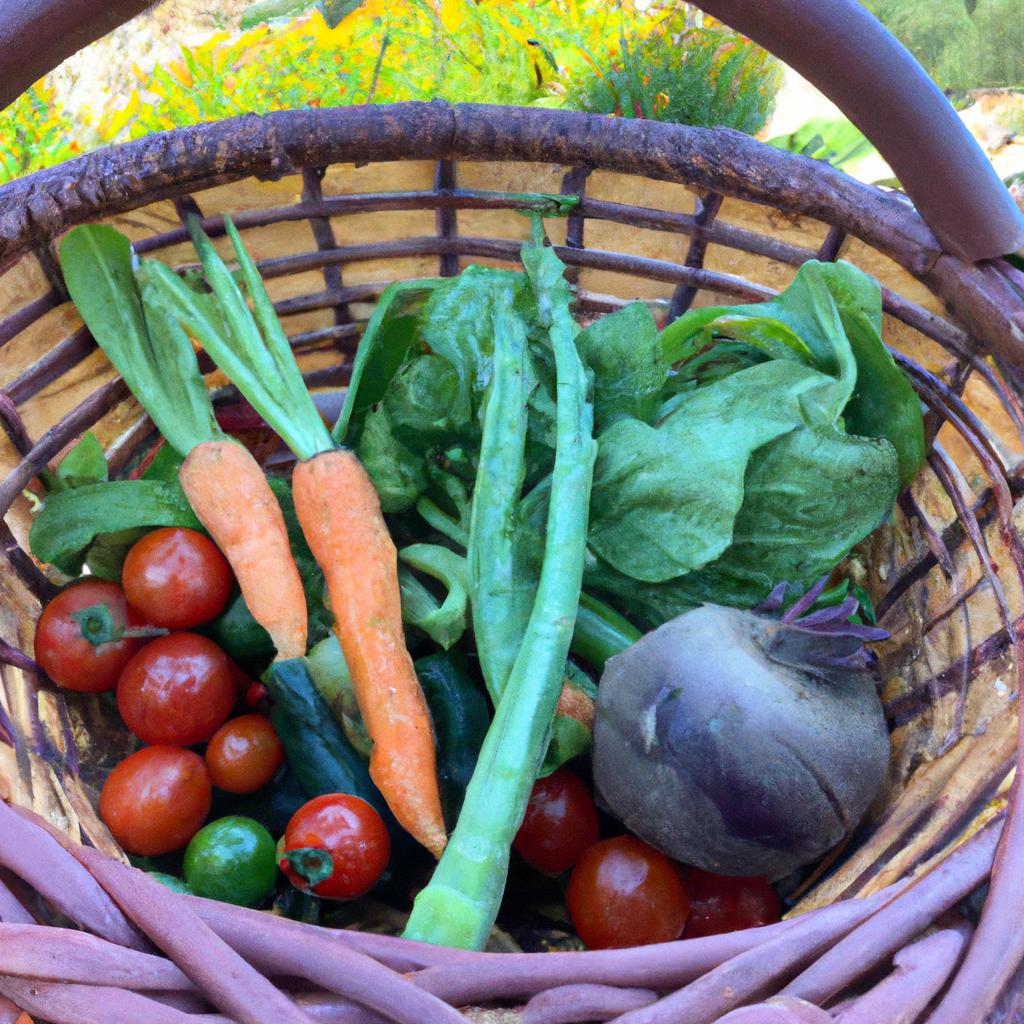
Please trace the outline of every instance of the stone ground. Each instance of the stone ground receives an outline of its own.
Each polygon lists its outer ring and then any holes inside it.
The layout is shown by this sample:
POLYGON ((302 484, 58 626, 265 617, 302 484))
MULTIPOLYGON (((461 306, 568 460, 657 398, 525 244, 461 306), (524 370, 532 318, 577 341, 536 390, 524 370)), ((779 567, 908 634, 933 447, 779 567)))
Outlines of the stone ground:
MULTIPOLYGON (((104 103, 119 102, 119 70, 133 64, 146 68, 177 57, 181 45, 196 42, 214 32, 232 29, 238 25, 240 14, 252 0, 165 0, 67 61, 52 78, 72 114, 84 107, 100 108, 104 103)), ((1024 173, 1024 95, 994 90, 980 95, 977 102, 961 114, 1003 177, 1024 173)), ((788 69, 774 117, 764 133, 764 138, 790 133, 812 118, 837 118, 840 112, 827 98, 797 74, 788 69)), ((891 172, 880 158, 868 159, 856 167, 857 176, 869 182, 891 177, 891 172)), ((1024 188, 1018 199, 1024 207, 1024 188)))

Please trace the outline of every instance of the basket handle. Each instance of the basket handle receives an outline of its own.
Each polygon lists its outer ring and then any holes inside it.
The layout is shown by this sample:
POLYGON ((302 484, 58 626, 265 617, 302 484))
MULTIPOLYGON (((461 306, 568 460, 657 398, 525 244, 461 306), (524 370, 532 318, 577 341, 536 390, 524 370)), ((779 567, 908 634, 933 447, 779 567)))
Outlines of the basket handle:
MULTIPOLYGON (((938 88, 906 49, 856 0, 697 0, 698 6, 768 48, 827 94, 881 151, 932 231, 947 250, 970 261, 1001 256, 1024 247, 1024 217, 980 148, 938 88)), ((71 54, 150 6, 151 0, 0 0, 0 109, 71 54)))
POLYGON ((887 161, 921 215, 946 250, 970 261, 1003 256, 1024 246, 1024 217, 983 151, 935 83, 902 44, 857 0, 694 0, 697 6, 759 43, 813 83, 854 122, 887 161))

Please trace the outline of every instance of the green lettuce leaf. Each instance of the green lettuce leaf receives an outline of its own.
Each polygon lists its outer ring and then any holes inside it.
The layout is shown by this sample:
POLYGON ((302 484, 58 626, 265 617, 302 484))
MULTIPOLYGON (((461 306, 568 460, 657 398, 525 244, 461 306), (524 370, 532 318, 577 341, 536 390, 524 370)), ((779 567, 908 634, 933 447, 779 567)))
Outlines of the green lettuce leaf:
POLYGON ((599 433, 619 419, 629 417, 650 423, 669 372, 669 365, 664 358, 654 318, 645 303, 635 302, 598 320, 580 332, 576 340, 581 357, 594 374, 594 403, 596 428, 599 433))
POLYGON ((759 447, 803 425, 802 398, 822 388, 823 374, 797 363, 777 360, 750 367, 689 394, 676 411, 656 429, 635 419, 621 420, 606 431, 600 439, 591 506, 590 549, 616 569, 637 580, 655 584, 698 569, 722 554, 732 541, 734 522, 744 500, 744 479, 751 456, 759 447))

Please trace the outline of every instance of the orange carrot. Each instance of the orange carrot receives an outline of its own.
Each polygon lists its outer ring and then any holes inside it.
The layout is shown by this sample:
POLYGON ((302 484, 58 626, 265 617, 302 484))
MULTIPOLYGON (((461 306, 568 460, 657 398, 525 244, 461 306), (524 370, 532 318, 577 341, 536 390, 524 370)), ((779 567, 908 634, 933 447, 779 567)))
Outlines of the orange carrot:
POLYGON ((232 441, 209 441, 193 447, 179 470, 179 480, 193 510, 223 552, 234 571, 249 611, 271 636, 280 659, 303 657, 307 649, 307 607, 301 579, 294 561, 281 508, 260 467, 247 449, 232 441))
POLYGON ((430 714, 404 640, 397 570, 397 553, 382 516, 378 495, 360 461, 348 450, 332 450, 296 464, 292 484, 297 515, 314 556, 324 571, 338 638, 352 677, 357 701, 373 746, 369 772, 400 824, 437 857, 447 842, 441 808, 430 714))

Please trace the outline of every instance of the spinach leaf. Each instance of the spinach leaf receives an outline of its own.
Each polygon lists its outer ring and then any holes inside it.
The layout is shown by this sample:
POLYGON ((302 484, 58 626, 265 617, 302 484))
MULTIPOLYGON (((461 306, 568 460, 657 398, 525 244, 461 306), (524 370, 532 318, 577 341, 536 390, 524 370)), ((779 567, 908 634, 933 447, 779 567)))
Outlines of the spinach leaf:
POLYGON ((382 509, 385 513, 398 513, 412 507, 427 487, 423 456, 400 442, 395 436, 391 414, 386 406, 379 405, 368 412, 364 420, 357 453, 379 495, 382 509))
POLYGON ((635 419, 621 420, 602 434, 595 473, 588 540, 591 549, 618 570, 635 579, 655 584, 698 569, 722 554, 732 540, 733 525, 744 498, 744 478, 750 457, 758 448, 803 424, 802 397, 822 387, 823 374, 797 363, 775 360, 745 369, 694 392, 657 429, 635 419))
POLYGON ((854 545, 878 527, 890 512, 899 487, 897 452, 887 440, 864 438, 829 429, 805 429, 792 432, 761 449, 752 460, 746 477, 746 496, 736 520, 732 545, 719 559, 687 579, 687 586, 722 603, 749 605, 762 600, 776 583, 786 581, 803 590, 842 560, 854 545))
POLYGON ((336 444, 343 444, 354 416, 368 409, 383 397, 392 379, 405 360, 417 337, 417 312, 431 292, 449 282, 443 279, 424 279, 393 283, 383 292, 363 333, 356 355, 349 385, 342 410, 331 434, 336 444))
POLYGON ((450 445, 462 434, 469 436, 472 412, 468 401, 464 401, 457 372, 450 362, 437 355, 428 354, 416 357, 402 367, 394 377, 382 403, 391 421, 393 434, 397 440, 416 452, 423 452, 442 441, 450 445))
POLYGON ((56 470, 56 478, 64 487, 73 488, 85 485, 102 483, 108 481, 108 467, 102 447, 93 432, 87 432, 73 448, 62 459, 56 470))
POLYGON ((594 374, 594 404, 596 429, 599 433, 620 418, 629 417, 649 423, 659 402, 659 396, 668 376, 669 365, 664 359, 654 318, 645 303, 635 302, 599 319, 578 334, 576 341, 581 357, 594 374))
POLYGON ((131 480, 88 485, 51 494, 33 521, 29 536, 31 551, 41 561, 52 564, 70 576, 80 572, 86 551, 97 536, 137 527, 180 526, 201 530, 202 526, 192 511, 180 487, 176 484, 145 480, 131 480))
MULTIPOLYGON (((672 363, 687 358, 721 337, 733 338, 756 347, 775 358, 780 358, 780 346, 785 350, 784 359, 796 357, 832 379, 804 399, 808 417, 819 424, 836 424, 853 391, 857 374, 857 366, 840 311, 840 301, 870 302, 868 287, 872 280, 851 264, 808 261, 799 268, 792 283, 772 301, 728 307, 708 307, 689 311, 661 332, 664 357, 672 363)), ((880 297, 875 298, 880 317, 880 297)))
POLYGON ((857 382, 852 396, 843 413, 847 432, 867 437, 884 437, 892 444, 899 460, 899 488, 908 486, 925 461, 925 438, 919 398, 906 376, 898 367, 883 342, 874 319, 857 304, 840 306, 844 324, 857 362, 857 382))
POLYGON ((499 295, 524 288, 524 276, 517 272, 473 265, 434 291, 424 307, 421 328, 423 338, 431 352, 447 360, 459 376, 459 400, 465 407, 477 409, 490 382, 493 369, 494 344, 490 310, 499 295))

